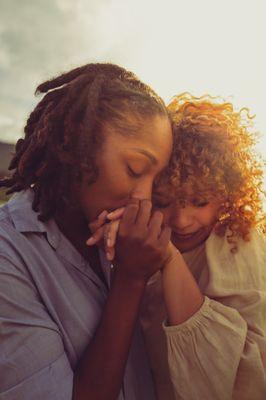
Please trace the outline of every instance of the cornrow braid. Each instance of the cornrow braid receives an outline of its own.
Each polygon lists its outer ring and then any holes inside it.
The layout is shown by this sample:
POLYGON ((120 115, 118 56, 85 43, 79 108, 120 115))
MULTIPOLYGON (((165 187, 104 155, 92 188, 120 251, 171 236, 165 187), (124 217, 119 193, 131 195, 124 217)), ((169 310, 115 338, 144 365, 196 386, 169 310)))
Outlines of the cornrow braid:
POLYGON ((167 115, 167 111, 161 98, 148 86, 143 83, 132 73, 117 65, 106 63, 97 63, 84 65, 38 85, 35 94, 45 94, 30 115, 24 129, 25 137, 17 142, 14 155, 8 168, 13 171, 12 177, 0 180, 0 187, 8 187, 7 194, 21 191, 32 187, 34 192, 33 209, 39 213, 38 218, 44 222, 52 217, 60 207, 64 206, 68 201, 69 185, 76 179, 81 179, 83 172, 89 173, 91 183, 97 179, 98 172, 95 162, 95 158, 103 142, 102 128, 108 123, 116 127, 117 131, 124 135, 135 134, 137 130, 136 126, 128 116, 133 115, 137 121, 157 115, 167 115))

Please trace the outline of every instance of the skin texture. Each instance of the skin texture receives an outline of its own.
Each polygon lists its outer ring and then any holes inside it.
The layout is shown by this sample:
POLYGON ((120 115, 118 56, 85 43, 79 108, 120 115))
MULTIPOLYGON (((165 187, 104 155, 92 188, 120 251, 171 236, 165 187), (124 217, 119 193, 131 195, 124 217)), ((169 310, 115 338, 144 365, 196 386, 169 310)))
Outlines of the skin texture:
POLYGON ((132 136, 124 136, 118 133, 110 126, 106 126, 105 141, 96 162, 98 166, 99 172, 98 178, 96 182, 88 186, 87 181, 89 177, 85 176, 80 187, 76 189, 75 197, 79 202, 82 210, 88 221, 92 221, 104 210, 111 211, 127 204, 129 198, 150 199, 154 179, 163 168, 167 166, 172 144, 172 139, 170 123, 166 117, 157 116, 142 123, 140 135, 132 136))
POLYGON ((162 214, 158 212, 151 215, 151 202, 147 200, 130 199, 125 209, 120 224, 119 234, 117 240, 116 267, 111 289, 102 317, 100 324, 90 344, 87 348, 76 372, 74 382, 74 400, 101 399, 111 400, 117 398, 122 380, 133 330, 138 314, 141 301, 147 280, 167 261, 168 255, 167 249, 170 238, 170 228, 161 226, 163 218, 162 214))
POLYGON ((192 203, 182 208, 176 203, 171 204, 169 207, 161 210, 164 216, 165 223, 169 225, 172 231, 171 241, 181 253, 192 250, 207 239, 216 221, 218 212, 220 206, 219 202, 211 198, 208 202, 203 202, 195 205, 192 203))
POLYGON ((101 149, 96 158, 96 164, 98 168, 98 177, 95 183, 88 184, 90 176, 84 175, 81 183, 76 183, 73 187, 72 196, 77 206, 67 210, 67 213, 57 215, 56 220, 60 228, 81 254, 90 261, 93 269, 103 279, 96 249, 87 247, 86 242, 90 234, 88 226, 89 222, 95 220, 103 210, 111 211, 127 204, 130 198, 145 199, 150 199, 154 179, 168 163, 172 147, 172 133, 170 123, 166 116, 156 116, 151 119, 142 121, 140 132, 133 136, 123 136, 117 132, 109 125, 104 132, 105 139, 101 149))
POLYGON ((103 280, 96 246, 86 246, 89 233, 88 223, 104 210, 110 211, 119 207, 126 206, 121 221, 117 240, 116 259, 116 266, 110 290, 98 328, 83 355, 75 371, 73 390, 73 400, 116 400, 120 390, 133 332, 147 281, 152 274, 159 270, 168 257, 167 247, 170 239, 170 229, 162 227, 163 215, 159 212, 151 216, 151 192, 154 179, 168 163, 172 146, 172 133, 170 124, 167 118, 158 116, 150 120, 143 121, 142 128, 137 136, 122 136, 111 129, 105 132, 106 139, 100 152, 96 158, 99 172, 97 181, 91 185, 87 184, 89 177, 85 176, 80 186, 77 185, 73 193, 77 201, 77 207, 57 219, 60 228, 83 256, 89 260, 93 269, 103 280))
MULTIPOLYGON (((165 260, 161 265, 162 279, 162 284, 167 315, 167 320, 169 325, 177 325, 184 322, 199 310, 203 302, 203 297, 195 280, 184 260, 181 253, 170 240, 167 245, 167 250, 165 260)), ((117 251, 119 243, 119 235, 117 239, 117 233, 120 231, 121 217, 122 210, 118 210, 108 215, 102 214, 98 220, 91 224, 92 229, 95 233, 92 240, 90 240, 88 244, 100 241, 105 231, 112 245, 116 244, 115 249, 117 251), (112 220, 110 224, 105 224, 106 218, 112 220), (113 225, 114 229, 111 228, 113 225)), ((200 212, 197 220, 204 218, 204 222, 212 221, 213 213, 213 207, 205 205, 200 212), (203 208, 205 209, 203 213, 203 208)), ((163 215, 161 212, 155 211, 153 215, 156 216, 158 226, 162 227, 163 215)), ((108 248, 105 242, 106 251, 110 252, 114 259, 114 248, 108 248)), ((142 264, 142 253, 139 253, 140 257, 138 263, 142 264)), ((172 211, 172 207, 168 207, 168 211, 172 211)), ((124 246, 124 250, 131 250, 124 246)), ((167 214, 170 218, 171 213, 167 214)), ((152 263, 156 264, 155 259, 152 263)), ((135 268, 134 264, 131 268, 135 268)))
MULTIPOLYGON (((161 211, 164 217, 164 223, 170 227, 172 232, 171 241, 173 244, 181 253, 192 250, 206 240, 208 237, 215 224, 220 206, 220 202, 210 198, 208 201, 199 203, 195 202, 181 208, 177 203, 173 203, 166 207, 160 206, 159 210, 161 211)), ((95 232, 92 238, 87 241, 88 246, 94 244, 100 241, 103 236, 105 237, 105 246, 107 255, 111 261, 114 257, 114 246, 116 241, 116 237, 119 227, 119 220, 123 212, 123 207, 111 213, 104 213, 90 225, 92 232, 95 232), (107 218, 113 223, 103 226, 107 218)), ((159 206, 159 202, 157 199, 157 203, 159 206)))
MULTIPOLYGON (((172 229, 171 242, 168 243, 168 256, 162 270, 162 284, 167 315, 168 325, 179 325, 185 321, 198 311, 203 302, 203 297, 197 284, 183 258, 181 253, 192 250, 207 239, 216 221, 220 204, 219 200, 209 199, 206 201, 197 202, 192 200, 187 206, 181 208, 177 203, 173 203, 161 210, 164 217, 164 222, 172 229)), ((112 224, 105 225, 107 239, 113 246, 119 226, 116 219, 121 217, 121 210, 109 214, 109 219, 113 219, 112 224), (112 230, 111 226, 115 227, 112 230)), ((107 217, 106 213, 101 220, 101 217, 93 227, 98 235, 100 234, 100 229, 97 230, 107 217)), ((113 255, 113 249, 110 249, 106 246, 107 251, 113 255)), ((93 236, 98 239, 97 234, 93 236)))

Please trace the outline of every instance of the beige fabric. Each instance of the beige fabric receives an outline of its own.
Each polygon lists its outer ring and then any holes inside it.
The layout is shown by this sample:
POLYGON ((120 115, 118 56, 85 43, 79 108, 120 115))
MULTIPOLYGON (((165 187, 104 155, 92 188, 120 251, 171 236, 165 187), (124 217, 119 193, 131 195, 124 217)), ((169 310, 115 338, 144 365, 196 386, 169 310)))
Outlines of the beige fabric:
POLYGON ((153 374, 156 384, 158 400, 184 399, 188 400, 266 400, 266 250, 265 239, 254 231, 250 242, 240 242, 238 253, 232 254, 226 239, 212 234, 204 245, 185 255, 186 261, 206 298, 200 310, 184 323, 177 326, 167 326, 161 323, 166 317, 160 281, 160 274, 156 274, 149 282, 142 313, 142 323, 153 374), (169 378, 169 374, 173 383, 172 387, 169 378), (168 358, 169 369, 166 367, 168 358))

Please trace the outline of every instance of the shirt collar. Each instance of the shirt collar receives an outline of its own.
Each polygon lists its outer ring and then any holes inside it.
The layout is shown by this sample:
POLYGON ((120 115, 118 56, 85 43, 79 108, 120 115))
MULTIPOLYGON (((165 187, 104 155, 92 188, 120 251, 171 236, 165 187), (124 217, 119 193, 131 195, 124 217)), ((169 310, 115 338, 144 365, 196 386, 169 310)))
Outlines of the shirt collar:
POLYGON ((9 214, 17 231, 25 233, 26 232, 35 232, 46 233, 48 241, 52 247, 56 249, 58 247, 60 240, 60 233, 58 227, 53 219, 43 222, 38 219, 38 213, 32 209, 32 204, 34 197, 34 193, 32 189, 29 189, 18 193, 14 195, 8 203, 8 208, 9 214))
MULTIPOLYGON (((69 261, 69 262, 91 278, 98 286, 102 287, 104 291, 106 289, 104 284, 91 268, 88 268, 89 263, 85 260, 64 236, 60 231, 56 223, 53 219, 43 222, 38 219, 38 213, 32 210, 32 204, 34 197, 34 193, 32 189, 30 189, 17 193, 11 198, 7 204, 9 215, 17 231, 24 233, 40 233, 45 234, 49 243, 61 256, 69 261)), ((100 258, 102 269, 106 279, 108 287, 110 287, 110 262, 106 260, 104 253, 100 250, 100 258)))

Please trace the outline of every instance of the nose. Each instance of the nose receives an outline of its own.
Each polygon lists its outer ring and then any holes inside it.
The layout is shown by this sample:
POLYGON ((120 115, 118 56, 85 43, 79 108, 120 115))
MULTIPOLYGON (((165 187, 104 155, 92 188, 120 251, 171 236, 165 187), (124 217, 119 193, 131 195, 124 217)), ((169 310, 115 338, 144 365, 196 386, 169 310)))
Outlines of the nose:
POLYGON ((189 208, 190 207, 179 208, 181 207, 174 207, 170 217, 171 223, 172 228, 185 233, 187 229, 193 226, 194 221, 193 214, 189 208))
POLYGON ((141 200, 146 199, 147 199, 151 200, 152 194, 153 179, 144 179, 139 181, 138 182, 133 189, 131 193, 131 197, 136 198, 141 200))

